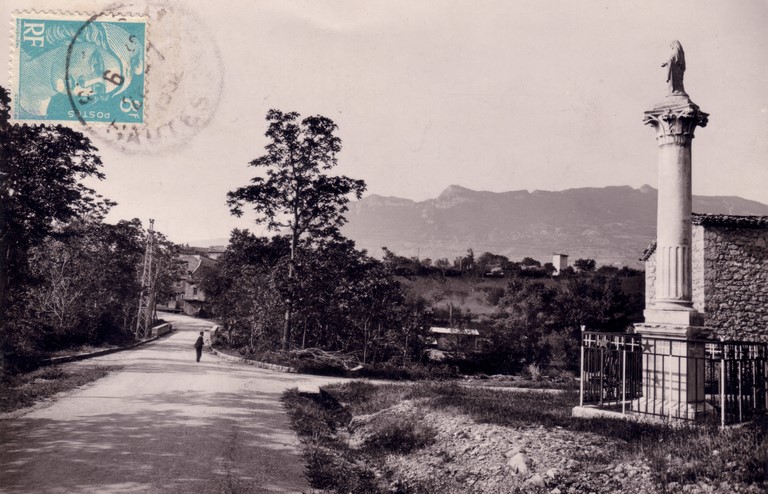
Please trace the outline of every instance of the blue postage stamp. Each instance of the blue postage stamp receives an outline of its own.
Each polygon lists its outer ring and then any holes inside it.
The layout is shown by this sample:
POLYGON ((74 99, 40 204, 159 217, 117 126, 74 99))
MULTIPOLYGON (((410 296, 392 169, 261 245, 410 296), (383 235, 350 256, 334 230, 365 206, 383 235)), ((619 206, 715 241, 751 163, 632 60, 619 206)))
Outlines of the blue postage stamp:
POLYGON ((24 13, 15 13, 14 19, 12 79, 13 119, 20 122, 47 121, 93 123, 114 123, 143 124, 145 119, 145 64, 147 41, 147 23, 143 17, 113 14, 81 15, 66 13, 24 13))

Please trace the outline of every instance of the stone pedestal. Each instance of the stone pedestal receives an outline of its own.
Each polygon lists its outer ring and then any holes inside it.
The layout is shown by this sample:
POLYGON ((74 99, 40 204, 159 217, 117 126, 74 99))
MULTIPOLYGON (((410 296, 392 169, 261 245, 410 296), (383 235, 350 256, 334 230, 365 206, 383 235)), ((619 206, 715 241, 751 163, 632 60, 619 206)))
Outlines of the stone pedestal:
POLYGON ((633 403, 633 408, 639 411, 676 418, 691 419, 704 410, 704 348, 693 340, 701 336, 704 316, 692 308, 692 234, 691 215, 692 201, 691 148, 695 127, 707 125, 708 115, 700 110, 684 92, 668 95, 664 101, 645 113, 644 123, 654 127, 659 148, 658 183, 656 296, 654 304, 645 310, 645 323, 635 329, 642 335, 644 384, 643 397, 633 403))
POLYGON ((636 326, 636 331, 642 335, 641 344, 643 357, 642 364, 643 397, 633 401, 631 409, 639 412, 673 418, 692 420, 706 411, 705 396, 705 350, 704 343, 697 341, 706 335, 706 328, 687 325, 661 324, 645 324, 636 326))

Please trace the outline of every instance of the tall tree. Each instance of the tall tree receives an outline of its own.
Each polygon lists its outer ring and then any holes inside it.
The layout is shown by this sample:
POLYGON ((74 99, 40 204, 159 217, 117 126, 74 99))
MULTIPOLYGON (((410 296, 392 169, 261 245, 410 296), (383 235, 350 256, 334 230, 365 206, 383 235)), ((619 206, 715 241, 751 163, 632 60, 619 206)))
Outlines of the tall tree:
MULTIPOLYGON (((365 182, 342 176, 330 176, 324 173, 337 165, 337 155, 341 149, 341 139, 334 134, 338 127, 332 120, 322 116, 311 116, 299 121, 300 114, 293 112, 285 113, 273 109, 268 112, 266 119, 269 123, 266 137, 271 141, 265 148, 266 154, 250 162, 250 166, 266 169, 266 177, 258 176, 251 179, 251 183, 228 193, 227 202, 232 213, 238 217, 242 215, 245 204, 249 204, 257 214, 256 223, 266 225, 268 230, 277 231, 288 230, 290 234, 290 258, 287 270, 289 283, 294 280, 296 252, 303 234, 311 238, 327 238, 339 235, 339 229, 346 221, 344 216, 351 193, 359 200, 366 187, 365 182)), ((282 345, 284 351, 288 349, 292 314, 295 296, 289 296, 285 303, 285 315, 282 345)))
POLYGON ((104 179, 100 169, 102 163, 89 139, 82 134, 66 127, 41 125, 11 125, 10 120, 10 99, 6 90, 0 86, 0 372, 4 372, 6 316, 9 303, 9 286, 19 286, 25 271, 27 253, 31 245, 37 244, 50 233, 56 222, 65 222, 75 217, 89 215, 93 217, 102 217, 113 203, 104 199, 82 183, 82 179, 92 177, 104 179))

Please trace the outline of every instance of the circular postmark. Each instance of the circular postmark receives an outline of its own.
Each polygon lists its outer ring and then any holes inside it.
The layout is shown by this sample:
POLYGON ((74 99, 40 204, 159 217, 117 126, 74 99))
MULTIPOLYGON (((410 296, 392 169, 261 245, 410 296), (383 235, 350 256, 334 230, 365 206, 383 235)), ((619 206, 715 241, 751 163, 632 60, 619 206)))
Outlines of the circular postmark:
POLYGON ((156 154, 178 148, 194 136, 210 122, 219 104, 223 85, 223 68, 220 53, 213 37, 196 14, 180 5, 150 0, 145 3, 120 2, 109 6, 100 13, 90 17, 76 34, 67 54, 66 73, 69 102, 84 130, 97 140, 127 153, 156 154), (106 55, 86 68, 98 73, 101 93, 112 95, 115 118, 97 123, 89 120, 90 113, 82 114, 83 104, 99 97, 99 93, 93 94, 77 86, 82 77, 79 67, 87 53, 72 49, 81 38, 96 30, 92 27, 107 18, 121 21, 121 12, 140 13, 147 21, 145 38, 140 54, 136 51, 140 40, 129 32, 105 33, 104 38, 113 42, 116 61, 109 68, 106 55), (143 86, 134 82, 142 78, 143 86), (140 122, 132 122, 129 117, 133 117, 140 122))

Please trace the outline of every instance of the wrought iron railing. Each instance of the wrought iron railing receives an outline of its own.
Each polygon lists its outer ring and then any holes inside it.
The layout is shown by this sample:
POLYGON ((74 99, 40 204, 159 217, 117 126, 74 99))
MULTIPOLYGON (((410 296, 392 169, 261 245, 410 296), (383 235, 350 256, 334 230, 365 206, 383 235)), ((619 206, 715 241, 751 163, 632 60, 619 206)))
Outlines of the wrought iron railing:
POLYGON ((715 420, 724 425, 747 421, 768 409, 768 344, 733 341, 683 340, 653 337, 642 337, 638 334, 610 333, 582 331, 580 403, 623 413, 641 414, 686 420, 715 420))

